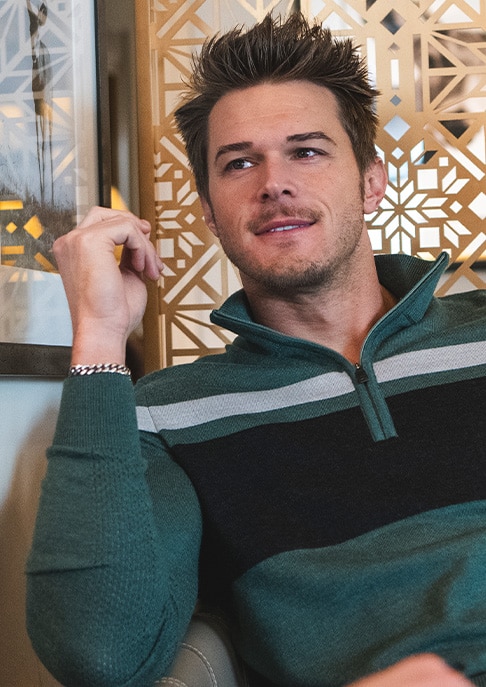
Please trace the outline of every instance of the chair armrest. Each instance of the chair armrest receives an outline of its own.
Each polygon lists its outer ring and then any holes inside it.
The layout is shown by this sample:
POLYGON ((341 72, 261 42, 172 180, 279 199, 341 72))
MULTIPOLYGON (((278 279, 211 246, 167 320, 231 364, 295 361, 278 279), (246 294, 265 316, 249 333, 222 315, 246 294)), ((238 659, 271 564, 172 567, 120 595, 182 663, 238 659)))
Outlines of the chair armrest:
POLYGON ((186 634, 179 648, 174 662, 168 675, 159 679, 153 687, 248 687, 248 683, 242 667, 239 662, 230 640, 228 631, 221 618, 207 613, 196 613, 193 617, 186 634))

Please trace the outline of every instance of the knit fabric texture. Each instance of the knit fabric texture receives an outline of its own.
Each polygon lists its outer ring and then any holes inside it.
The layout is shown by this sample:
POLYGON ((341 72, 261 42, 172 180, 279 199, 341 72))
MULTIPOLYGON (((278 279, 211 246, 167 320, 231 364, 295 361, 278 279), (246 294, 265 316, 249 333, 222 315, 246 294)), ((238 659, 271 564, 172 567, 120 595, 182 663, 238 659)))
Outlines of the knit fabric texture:
POLYGON ((28 625, 32 641, 45 664, 63 685, 146 687, 166 673, 197 600, 222 610, 231 620, 235 645, 247 665, 254 687, 337 687, 420 651, 433 651, 474 677, 486 671, 485 433, 486 293, 479 291, 437 299, 433 294, 447 258, 432 264, 404 256, 378 256, 379 280, 401 300, 369 332, 359 360, 351 362, 327 348, 268 329, 253 321, 243 292, 236 293, 212 318, 238 335, 225 353, 148 375, 134 389, 119 374, 67 379, 55 440, 52 446, 28 568, 28 625))

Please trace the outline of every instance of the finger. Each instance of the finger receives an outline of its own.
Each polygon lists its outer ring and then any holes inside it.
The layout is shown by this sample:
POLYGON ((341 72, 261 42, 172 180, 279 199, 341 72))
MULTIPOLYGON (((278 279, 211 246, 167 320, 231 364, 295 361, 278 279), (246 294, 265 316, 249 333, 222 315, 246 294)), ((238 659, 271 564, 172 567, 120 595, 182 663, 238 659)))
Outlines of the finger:
POLYGON ((96 206, 91 208, 78 225, 81 228, 109 220, 115 217, 129 216, 128 211, 116 210, 111 208, 96 206))
POLYGON ((152 280, 158 279, 163 271, 164 265, 162 261, 153 248, 144 251, 142 247, 131 251, 126 245, 124 247, 120 264, 122 269, 127 269, 133 271, 142 276, 152 280))
POLYGON ((110 208, 96 206, 91 208, 78 225, 79 228, 84 228, 92 225, 109 219, 121 211, 116 211, 110 208))
POLYGON ((142 235, 134 233, 127 237, 122 255, 121 266, 125 268, 130 269, 150 279, 158 279, 163 269, 163 263, 160 257, 158 256, 154 246, 146 235, 142 235))
POLYGON ((112 254, 116 246, 124 246, 121 264, 124 269, 129 269, 150 279, 158 279, 163 268, 163 264, 150 240, 151 226, 149 222, 140 218, 129 212, 100 207, 93 207, 77 228, 65 236, 65 241, 54 247, 56 252, 62 253, 62 246, 66 240, 70 246, 72 243, 75 254, 85 250, 78 245, 78 240, 90 252, 94 252, 99 255, 99 250, 104 245, 112 254))
POLYGON ((111 250, 116 246, 125 245, 129 250, 130 259, 125 263, 137 271, 142 271, 144 263, 144 253, 152 251, 152 245, 150 241, 151 226, 146 220, 142 220, 131 213, 114 211, 103 208, 93 208, 76 230, 71 233, 71 238, 77 237, 90 247, 105 245, 111 250))
POLYGON ((129 211, 117 210, 110 208, 96 206, 91 208, 87 214, 79 224, 78 228, 84 228, 92 226, 102 222, 116 222, 123 224, 128 221, 132 223, 145 234, 150 233, 151 229, 150 223, 138 217, 129 211))

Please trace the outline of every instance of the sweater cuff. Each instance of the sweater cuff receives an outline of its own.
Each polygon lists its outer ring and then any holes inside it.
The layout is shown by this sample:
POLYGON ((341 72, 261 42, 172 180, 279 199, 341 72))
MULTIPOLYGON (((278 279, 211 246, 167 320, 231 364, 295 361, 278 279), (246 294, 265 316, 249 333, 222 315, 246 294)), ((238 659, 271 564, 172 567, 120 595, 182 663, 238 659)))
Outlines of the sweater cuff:
POLYGON ((65 380, 54 440, 55 445, 62 445, 89 452, 118 453, 121 446, 126 452, 128 442, 138 446, 138 433, 136 417, 134 389, 129 377, 116 374, 99 374, 97 375, 70 377, 65 380))

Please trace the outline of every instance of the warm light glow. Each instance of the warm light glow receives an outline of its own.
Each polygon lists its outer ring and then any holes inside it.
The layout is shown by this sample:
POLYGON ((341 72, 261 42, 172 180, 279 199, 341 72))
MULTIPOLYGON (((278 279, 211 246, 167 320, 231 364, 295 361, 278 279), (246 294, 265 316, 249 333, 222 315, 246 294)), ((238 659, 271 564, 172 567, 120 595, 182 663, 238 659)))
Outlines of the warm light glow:
MULTIPOLYGON (((119 190, 115 186, 111 186, 111 207, 116 210, 128 211, 128 208, 119 190)), ((118 246, 115 251, 115 255, 118 262, 121 260, 122 246, 118 246)))
POLYGON ((116 187, 112 186, 111 189, 111 205, 113 209, 119 210, 128 211, 128 208, 120 192, 116 187))
POLYGON ((23 209, 23 204, 22 200, 6 200, 0 201, 0 211, 18 210, 23 209))

